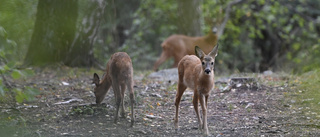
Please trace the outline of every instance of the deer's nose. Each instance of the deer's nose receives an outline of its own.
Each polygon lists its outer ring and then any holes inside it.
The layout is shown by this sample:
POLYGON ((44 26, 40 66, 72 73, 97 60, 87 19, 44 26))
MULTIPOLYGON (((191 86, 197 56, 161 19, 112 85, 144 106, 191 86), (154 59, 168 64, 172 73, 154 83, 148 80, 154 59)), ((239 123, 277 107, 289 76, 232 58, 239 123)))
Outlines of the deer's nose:
POLYGON ((208 74, 212 71, 209 69, 205 69, 205 73, 208 74))

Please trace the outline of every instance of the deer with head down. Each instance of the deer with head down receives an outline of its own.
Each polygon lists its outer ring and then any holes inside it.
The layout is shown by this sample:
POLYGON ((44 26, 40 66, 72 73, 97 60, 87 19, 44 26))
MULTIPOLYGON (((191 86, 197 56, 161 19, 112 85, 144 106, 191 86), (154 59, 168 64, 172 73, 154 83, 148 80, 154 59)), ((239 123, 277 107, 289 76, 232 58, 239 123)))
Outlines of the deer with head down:
POLYGON ((195 50, 196 55, 187 55, 181 59, 178 65, 178 74, 179 76, 178 87, 175 100, 176 112, 174 124, 176 129, 180 128, 179 127, 178 120, 179 110, 179 106, 181 98, 183 94, 187 87, 188 87, 194 90, 193 103, 194 108, 197 116, 200 130, 203 130, 204 134, 209 135, 207 124, 207 102, 211 91, 214 87, 214 68, 215 58, 218 52, 218 45, 216 45, 211 52, 207 55, 196 45, 195 50), (199 113, 198 104, 199 100, 202 110, 202 114, 203 122, 201 119, 199 113))
POLYGON ((133 80, 133 69, 131 59, 127 53, 123 52, 118 52, 113 54, 107 64, 106 71, 106 73, 101 82, 99 77, 95 72, 93 78, 93 83, 97 86, 94 88, 94 92, 96 99, 96 103, 99 104, 102 102, 110 87, 112 86, 114 92, 116 103, 116 109, 114 122, 117 123, 119 112, 119 108, 121 104, 121 116, 125 118, 124 101, 124 93, 127 87, 130 95, 131 109, 131 126, 133 126, 134 122, 134 101, 133 80))
POLYGON ((204 53, 208 54, 211 50, 217 43, 218 39, 217 32, 218 31, 216 27, 213 27, 211 31, 205 36, 199 37, 191 37, 183 35, 172 35, 165 40, 161 45, 162 49, 162 52, 159 58, 155 63, 153 69, 155 71, 157 71, 160 65, 170 58, 173 57, 174 59, 174 63, 172 67, 177 67, 180 60, 186 55, 195 55, 195 50, 194 52, 195 45, 198 45, 204 52, 204 53))

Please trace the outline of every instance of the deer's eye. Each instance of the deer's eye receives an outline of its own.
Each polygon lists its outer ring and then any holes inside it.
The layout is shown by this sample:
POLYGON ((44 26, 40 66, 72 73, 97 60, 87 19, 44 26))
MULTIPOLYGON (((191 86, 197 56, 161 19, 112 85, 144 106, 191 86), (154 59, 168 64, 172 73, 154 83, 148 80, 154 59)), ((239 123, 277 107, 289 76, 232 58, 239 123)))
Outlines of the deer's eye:
POLYGON ((204 61, 203 63, 202 61, 202 65, 205 65, 204 61))
POLYGON ((213 61, 212 63, 211 61, 211 65, 214 65, 213 61))

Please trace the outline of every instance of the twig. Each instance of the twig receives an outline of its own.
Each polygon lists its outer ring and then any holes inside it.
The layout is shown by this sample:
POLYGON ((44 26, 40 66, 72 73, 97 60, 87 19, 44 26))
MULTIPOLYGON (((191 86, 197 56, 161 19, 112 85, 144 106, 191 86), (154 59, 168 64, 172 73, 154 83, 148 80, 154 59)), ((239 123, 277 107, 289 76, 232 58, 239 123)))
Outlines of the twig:
POLYGON ((3 80, 3 82, 7 88, 12 88, 12 86, 6 79, 2 72, 0 72, 1 74, 1 76, 3 80))
POLYGON ((95 67, 99 69, 100 70, 106 71, 105 70, 105 68, 101 65, 100 64, 97 60, 94 60, 93 65, 95 67))

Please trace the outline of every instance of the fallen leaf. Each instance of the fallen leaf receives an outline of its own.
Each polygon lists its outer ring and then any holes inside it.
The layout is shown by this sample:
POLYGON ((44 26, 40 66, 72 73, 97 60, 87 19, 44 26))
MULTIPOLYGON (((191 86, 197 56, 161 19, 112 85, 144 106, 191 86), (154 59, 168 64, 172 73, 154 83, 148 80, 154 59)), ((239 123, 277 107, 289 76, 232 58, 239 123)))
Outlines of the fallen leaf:
POLYGON ((149 104, 149 107, 153 109, 155 108, 153 106, 149 104))

